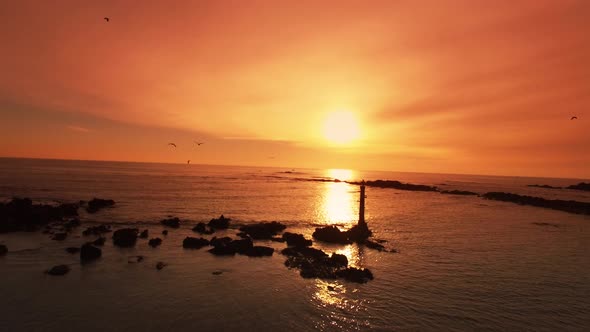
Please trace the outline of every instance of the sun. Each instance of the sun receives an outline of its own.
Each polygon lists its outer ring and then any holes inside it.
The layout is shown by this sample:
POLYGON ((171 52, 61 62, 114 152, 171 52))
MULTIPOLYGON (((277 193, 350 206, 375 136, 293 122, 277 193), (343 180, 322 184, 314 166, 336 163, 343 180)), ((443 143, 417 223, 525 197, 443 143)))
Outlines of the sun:
POLYGON ((329 142, 340 145, 348 144, 359 138, 360 132, 358 122, 354 114, 348 111, 336 111, 328 114, 325 120, 323 129, 324 131, 324 136, 329 142))

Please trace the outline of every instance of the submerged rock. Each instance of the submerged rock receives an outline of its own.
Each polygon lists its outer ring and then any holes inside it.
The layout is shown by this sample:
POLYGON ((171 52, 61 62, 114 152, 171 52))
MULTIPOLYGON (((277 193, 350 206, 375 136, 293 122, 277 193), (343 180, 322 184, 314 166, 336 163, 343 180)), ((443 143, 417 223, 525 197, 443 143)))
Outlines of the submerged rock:
POLYGON ((47 274, 55 276, 63 275, 67 274, 70 270, 69 266, 65 265, 57 265, 46 271, 47 274))
POLYGON ((128 257, 128 263, 132 264, 133 263, 139 263, 143 261, 144 260, 144 256, 138 255, 136 256, 132 256, 128 257))
POLYGON ((183 248, 192 249, 199 249, 205 246, 209 246, 209 241, 206 239, 202 238, 186 237, 183 241, 183 248))
POLYGON ((94 198, 88 202, 87 205, 86 209, 88 213, 95 213, 104 208, 113 206, 115 203, 115 201, 111 199, 106 199, 94 198))
POLYGON ((155 248, 156 247, 162 244, 162 239, 158 238, 151 238, 148 243, 150 246, 155 248))
POLYGON ((229 226, 229 222, 232 220, 229 218, 224 217, 224 215, 221 215, 219 218, 215 219, 215 218, 210 220, 208 224, 208 226, 209 226, 216 229, 227 229, 229 226))
POLYGON ((162 233, 164 235, 168 235, 168 230, 163 230, 162 233))
POLYGON ((469 195, 473 195, 477 196, 480 194, 473 192, 469 191, 455 190, 447 191, 449 190, 445 190, 440 192, 441 194, 458 195, 465 195, 465 196, 469 195))
POLYGON ((214 229, 210 227, 206 224, 202 222, 199 222, 192 230, 195 232, 202 234, 207 234, 209 235, 214 233, 215 231, 214 229))
POLYGON ((380 251, 386 251, 386 248, 382 245, 378 243, 369 240, 365 240, 363 243, 366 247, 380 251))
POLYGON ((307 239, 301 234, 291 233, 286 231, 283 235, 283 240, 284 238, 288 246, 294 246, 298 247, 302 246, 303 247, 312 245, 312 241, 307 239))
POLYGON ((539 226, 549 226, 557 228, 560 226, 558 224, 543 222, 533 222, 532 224, 539 226))
POLYGON ((80 248, 76 247, 69 247, 65 248, 65 251, 71 254, 75 254, 80 252, 80 248))
POLYGON ((272 256, 274 252, 274 248, 263 246, 254 246, 247 250, 245 254, 250 257, 272 256))
POLYGON ((84 230, 82 234, 85 236, 94 235, 101 235, 105 233, 111 232, 111 227, 108 225, 101 225, 97 226, 89 227, 85 230, 84 230))
POLYGON ((98 238, 94 241, 90 243, 97 246, 103 246, 106 241, 106 238, 101 236, 101 237, 98 238))
POLYGON ((173 228, 179 228, 180 226, 180 219, 176 217, 172 218, 170 218, 161 220, 160 223, 165 226, 173 228))
POLYGON ((102 253, 101 249, 95 247, 90 244, 84 244, 80 249, 80 259, 83 263, 95 260, 101 257, 102 253))
POLYGON ((5 245, 0 244, 0 256, 3 256, 7 254, 8 250, 7 246, 5 245))
POLYGON ((140 238, 144 239, 148 238, 149 233, 148 229, 143 230, 140 234, 139 237, 140 238))
POLYGON ((528 205, 564 211, 572 213, 590 215, 590 203, 585 202, 558 200, 551 200, 538 197, 526 196, 509 193, 499 192, 490 192, 483 195, 485 199, 510 202, 522 205, 528 205))
POLYGON ((286 226, 278 222, 274 221, 267 223, 260 223, 251 225, 247 225, 240 227, 240 231, 244 232, 246 234, 253 239, 257 240, 258 239, 270 239, 284 230, 286 226))
POLYGON ((156 267, 157 270, 161 270, 162 269, 166 266, 167 266, 167 264, 163 262, 157 262, 156 267))
POLYGON ((114 245, 121 247, 133 247, 136 243, 137 238, 139 230, 136 228, 122 228, 124 229, 119 229, 114 232, 112 237, 114 245))
POLYGON ((352 282, 365 283, 369 281, 374 279, 372 272, 368 269, 359 269, 352 267, 347 268, 336 271, 336 276, 340 277, 352 282))

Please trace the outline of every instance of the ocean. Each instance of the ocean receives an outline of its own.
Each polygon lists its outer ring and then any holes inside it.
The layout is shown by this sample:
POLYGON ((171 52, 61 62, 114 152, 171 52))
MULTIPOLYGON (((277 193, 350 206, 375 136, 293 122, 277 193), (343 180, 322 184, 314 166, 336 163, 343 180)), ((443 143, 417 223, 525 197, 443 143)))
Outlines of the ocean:
MULTIPOLYGON (((238 226, 265 221, 277 221, 287 225, 287 230, 310 237, 316 227, 333 224, 346 230, 358 221, 359 187, 345 182, 325 182, 321 179, 358 180, 387 179, 481 193, 499 191, 549 198, 590 202, 590 192, 529 187, 530 183, 565 187, 586 179, 565 179, 307 169, 0 158, 0 201, 26 196, 39 203, 75 202, 96 197, 116 200, 115 206, 91 215, 80 209, 81 226, 63 241, 55 241, 42 232, 0 234, 0 243, 8 246, 8 254, 0 259, 1 331, 191 331, 472 331, 477 330, 584 331, 590 329, 590 216, 488 200, 478 197, 366 187, 366 220, 376 239, 384 240, 384 246, 398 252, 381 252, 357 245, 333 245, 314 241, 313 247, 346 255, 351 266, 371 269, 375 279, 363 285, 339 280, 306 279, 284 265, 285 258, 278 250, 270 257, 217 257, 205 250, 183 250, 181 241, 187 236, 201 236, 190 230, 197 224, 223 215, 232 219, 231 228, 216 234, 235 237, 238 226), (115 228, 136 227, 164 240, 161 246, 153 249, 140 239, 134 248, 115 248, 108 234, 101 260, 80 266, 78 256, 65 253, 64 248, 79 245, 94 238, 80 235, 86 227, 105 223, 115 228), (172 216, 181 218, 181 226, 163 237, 160 220, 172 216), (50 276, 42 272, 57 264, 68 264, 72 270, 64 276, 50 276), (129 256, 146 256, 143 262, 129 264, 129 256), (162 271, 154 268, 157 261, 168 263, 162 271)), ((286 244, 261 240, 261 244, 281 250, 286 244)))

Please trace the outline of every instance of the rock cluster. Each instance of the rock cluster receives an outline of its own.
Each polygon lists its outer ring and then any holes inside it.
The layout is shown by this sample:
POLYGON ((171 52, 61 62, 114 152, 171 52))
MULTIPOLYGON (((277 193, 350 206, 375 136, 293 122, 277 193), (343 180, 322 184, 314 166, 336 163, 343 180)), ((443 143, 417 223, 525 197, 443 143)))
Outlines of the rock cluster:
POLYGON ((568 212, 572 213, 590 215, 590 203, 584 202, 560 200, 551 200, 538 197, 526 196, 516 194, 500 192, 490 192, 483 195, 485 199, 510 202, 522 205, 527 205, 546 208, 568 212))
POLYGON ((87 203, 86 211, 89 213, 95 213, 104 208, 113 206, 115 203, 115 201, 111 199, 106 199, 94 198, 87 203))
POLYGON ((133 247, 137 240, 139 230, 136 228, 122 228, 124 229, 119 229, 114 232, 112 237, 114 246, 125 247, 133 247))

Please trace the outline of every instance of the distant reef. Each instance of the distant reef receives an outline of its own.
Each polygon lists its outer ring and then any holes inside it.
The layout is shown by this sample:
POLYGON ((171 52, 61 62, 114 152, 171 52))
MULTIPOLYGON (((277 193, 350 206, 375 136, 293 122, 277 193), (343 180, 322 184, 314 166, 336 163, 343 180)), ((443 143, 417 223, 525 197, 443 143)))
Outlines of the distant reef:
POLYGON ((559 187, 548 185, 530 184, 532 185, 526 185, 529 187, 543 188, 548 189, 563 189, 563 187, 559 187))
POLYGON ((586 183, 582 182, 580 183, 575 185, 571 185, 566 188, 567 189, 579 190, 586 191, 590 191, 590 183, 586 183))
MULTIPOLYGON (((373 181, 365 181, 365 185, 370 187, 387 188, 412 191, 429 191, 434 192, 438 191, 437 187, 425 185, 419 185, 407 183, 403 183, 398 181, 392 180, 377 180, 373 181)), ((347 182, 350 184, 361 185, 363 182, 347 182)))
POLYGON ((483 195, 485 199, 510 202, 522 205, 527 205, 546 208, 568 212, 572 213, 590 215, 590 203, 584 202, 560 200, 550 200, 538 197, 526 196, 516 194, 500 192, 490 192, 483 195))

